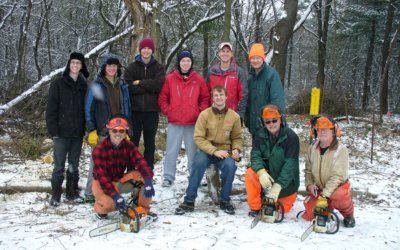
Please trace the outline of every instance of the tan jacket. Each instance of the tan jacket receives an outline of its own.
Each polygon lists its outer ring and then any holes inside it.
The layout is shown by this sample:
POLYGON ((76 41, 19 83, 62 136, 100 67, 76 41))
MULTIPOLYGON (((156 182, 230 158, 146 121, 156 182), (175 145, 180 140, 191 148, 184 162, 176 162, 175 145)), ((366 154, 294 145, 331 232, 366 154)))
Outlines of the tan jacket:
MULTIPOLYGON (((323 158, 321 161, 320 150, 316 146, 314 154, 313 166, 311 166, 311 157, 313 148, 313 144, 307 149, 307 154, 305 174, 305 185, 307 190, 308 185, 315 183, 323 192, 321 193, 331 198, 332 193, 337 189, 339 185, 343 184, 349 177, 349 156, 347 148, 345 146, 340 149, 337 154, 334 167, 333 165, 335 150, 328 149, 325 153, 323 158)), ((339 141, 338 148, 340 148, 342 144, 339 141)), ((314 143, 320 143, 318 141, 314 143)))
POLYGON ((212 111, 213 107, 210 107, 200 113, 199 117, 196 123, 194 134, 194 140, 197 145, 199 149, 205 152, 210 155, 213 155, 216 150, 225 150, 230 152, 234 148, 241 150, 243 141, 242 138, 242 130, 240 121, 240 117, 237 113, 230 109, 226 112, 222 114, 216 114, 212 111))

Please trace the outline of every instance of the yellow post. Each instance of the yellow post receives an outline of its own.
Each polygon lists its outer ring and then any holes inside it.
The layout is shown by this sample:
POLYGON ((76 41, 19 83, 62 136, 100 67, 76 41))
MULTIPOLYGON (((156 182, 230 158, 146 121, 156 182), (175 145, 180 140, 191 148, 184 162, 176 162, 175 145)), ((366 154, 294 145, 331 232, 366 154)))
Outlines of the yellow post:
POLYGON ((312 90, 311 97, 310 114, 311 115, 317 115, 319 114, 320 96, 320 89, 318 88, 313 88, 312 90))

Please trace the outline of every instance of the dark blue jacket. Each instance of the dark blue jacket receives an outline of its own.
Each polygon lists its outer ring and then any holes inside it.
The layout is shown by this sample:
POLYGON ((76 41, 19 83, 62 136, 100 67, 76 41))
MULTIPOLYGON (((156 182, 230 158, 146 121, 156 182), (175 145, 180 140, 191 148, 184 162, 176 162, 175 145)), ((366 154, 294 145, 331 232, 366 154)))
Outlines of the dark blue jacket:
MULTIPOLYGON (((89 86, 85 99, 86 129, 89 133, 96 129, 99 135, 104 127, 107 120, 111 117, 110 102, 108 89, 102 77, 98 76, 89 86)), ((130 120, 131 118, 130 112, 131 108, 128 85, 126 83, 123 79, 119 79, 120 94, 121 100, 121 108, 122 106, 121 114, 125 114, 130 120)))

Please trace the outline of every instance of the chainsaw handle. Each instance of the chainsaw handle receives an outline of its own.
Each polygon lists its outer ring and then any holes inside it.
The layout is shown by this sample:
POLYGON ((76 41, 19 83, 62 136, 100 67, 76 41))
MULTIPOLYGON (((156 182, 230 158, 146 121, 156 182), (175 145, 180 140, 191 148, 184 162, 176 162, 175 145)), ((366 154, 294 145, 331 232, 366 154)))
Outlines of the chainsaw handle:
POLYGON ((278 223, 282 222, 284 218, 284 214, 285 212, 283 204, 278 200, 277 203, 278 203, 278 207, 277 207, 279 210, 279 205, 282 209, 282 214, 281 212, 282 216, 281 219, 274 222, 274 223, 278 223))
POLYGON ((339 226, 340 222, 339 224, 339 219, 337 215, 333 210, 333 209, 331 210, 327 209, 327 211, 331 213, 335 218, 335 219, 337 226, 336 230, 332 232, 327 232, 327 234, 334 234, 338 232, 339 230, 339 226))

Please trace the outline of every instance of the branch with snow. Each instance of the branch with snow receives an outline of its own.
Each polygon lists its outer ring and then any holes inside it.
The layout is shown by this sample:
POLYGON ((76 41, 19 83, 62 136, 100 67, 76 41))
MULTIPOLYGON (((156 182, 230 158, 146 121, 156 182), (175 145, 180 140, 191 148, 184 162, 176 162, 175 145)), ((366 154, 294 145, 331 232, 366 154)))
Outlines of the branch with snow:
POLYGON ((307 9, 303 14, 300 19, 296 24, 294 28, 293 32, 296 32, 303 24, 304 23, 311 12, 314 6, 317 1, 318 0, 312 0, 307 9))
POLYGON ((170 63, 173 57, 176 53, 178 49, 202 24, 212 21, 218 18, 223 16, 225 12, 225 10, 224 10, 219 13, 212 16, 207 17, 211 9, 211 7, 204 15, 205 17, 198 21, 190 30, 186 32, 183 36, 175 45, 171 50, 166 59, 167 64, 166 62, 167 68, 170 63))
MULTIPOLYGON (((39 90, 48 83, 56 76, 64 71, 65 67, 53 71, 49 74, 43 77, 40 81, 36 83, 30 88, 17 97, 5 104, 0 106, 0 115, 7 111, 20 102, 34 93, 39 90)), ((113 43, 127 35, 134 29, 134 25, 125 30, 125 31, 110 39, 102 42, 85 55, 85 58, 88 59, 103 50, 109 45, 113 43)))
POLYGON ((1 19, 0 26, 0 31, 3 27, 5 22, 9 17, 10 16, 11 16, 16 6, 16 3, 14 3, 14 4, 10 10, 5 16, 3 19, 2 21, 1 19))

